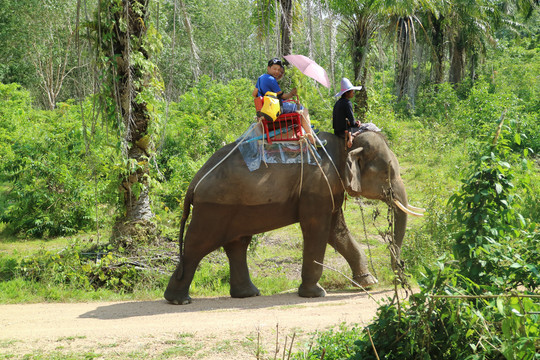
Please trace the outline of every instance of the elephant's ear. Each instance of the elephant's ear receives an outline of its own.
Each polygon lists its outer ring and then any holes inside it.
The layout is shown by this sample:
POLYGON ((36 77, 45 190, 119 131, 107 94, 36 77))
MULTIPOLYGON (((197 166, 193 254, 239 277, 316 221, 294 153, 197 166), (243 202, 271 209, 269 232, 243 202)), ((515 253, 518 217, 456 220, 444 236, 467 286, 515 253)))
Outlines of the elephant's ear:
POLYGON ((357 148, 357 149, 350 151, 347 157, 346 168, 346 191, 352 196, 359 196, 361 191, 361 177, 360 166, 358 161, 360 154, 363 149, 362 147, 357 148))

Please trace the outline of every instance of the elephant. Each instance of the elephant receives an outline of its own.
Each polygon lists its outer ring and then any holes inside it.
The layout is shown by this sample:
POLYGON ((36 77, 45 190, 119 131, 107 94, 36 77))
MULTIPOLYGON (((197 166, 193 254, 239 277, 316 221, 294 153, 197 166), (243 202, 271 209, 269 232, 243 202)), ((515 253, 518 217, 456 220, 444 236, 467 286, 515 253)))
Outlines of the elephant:
POLYGON ((248 247, 253 235, 269 231, 295 223, 300 223, 304 244, 300 286, 297 294, 302 297, 322 297, 327 293, 318 283, 322 274, 326 245, 330 244, 345 258, 352 270, 354 280, 365 287, 375 284, 377 280, 368 270, 366 255, 353 238, 346 225, 342 209, 346 191, 351 196, 384 201, 392 206, 395 216, 394 237, 397 248, 397 260, 405 233, 408 214, 421 215, 408 209, 408 202, 404 184, 400 176, 398 160, 389 147, 384 136, 377 132, 367 131, 356 136, 350 149, 345 148, 344 140, 334 134, 321 132, 318 138, 328 141, 324 149, 317 149, 321 159, 317 166, 302 164, 269 164, 254 171, 249 171, 241 154, 234 143, 228 144, 214 153, 195 175, 187 190, 184 201, 180 232, 180 260, 168 283, 164 296, 167 301, 174 304, 188 304, 192 301, 189 295, 189 289, 199 262, 211 252, 223 246, 229 261, 230 271, 230 296, 239 298, 261 295, 258 289, 251 281, 246 257, 248 247), (192 208, 192 216, 184 240, 183 233, 192 208))

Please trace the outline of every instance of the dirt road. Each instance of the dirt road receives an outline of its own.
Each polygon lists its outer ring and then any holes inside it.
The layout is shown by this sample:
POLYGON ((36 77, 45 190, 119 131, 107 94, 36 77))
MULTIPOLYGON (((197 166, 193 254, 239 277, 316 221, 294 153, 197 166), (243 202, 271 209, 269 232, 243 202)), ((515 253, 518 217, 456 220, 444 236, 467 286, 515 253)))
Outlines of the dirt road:
POLYGON ((0 354, 21 357, 26 354, 55 353, 61 355, 78 354, 101 355, 97 358, 159 358, 220 360, 229 359, 256 359, 257 350, 261 359, 274 358, 277 342, 279 349, 278 359, 282 357, 287 337, 287 349, 294 333, 294 349, 302 349, 313 337, 314 331, 323 331, 345 322, 349 324, 365 324, 372 319, 378 306, 376 300, 385 299, 394 292, 376 291, 371 293, 373 298, 359 291, 329 293, 326 298, 310 299, 301 298, 293 293, 244 299, 220 298, 196 298, 192 304, 184 306, 170 305, 163 300, 126 302, 101 302, 89 303, 4 305, 0 306, 0 354))

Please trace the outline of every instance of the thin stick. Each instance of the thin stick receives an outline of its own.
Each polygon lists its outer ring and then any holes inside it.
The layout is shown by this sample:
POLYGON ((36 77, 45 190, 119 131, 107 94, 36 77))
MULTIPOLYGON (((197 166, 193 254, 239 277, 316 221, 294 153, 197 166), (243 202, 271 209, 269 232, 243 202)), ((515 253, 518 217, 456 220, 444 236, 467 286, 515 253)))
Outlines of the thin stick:
POLYGON ((291 355, 292 351, 292 347, 294 342, 295 337, 295 333, 294 331, 291 341, 288 355, 287 360, 290 360, 291 355))
POLYGON ((257 332, 257 342, 256 359, 259 360, 260 360, 260 330, 258 327, 257 332))
POLYGON ((287 348, 287 344, 288 336, 286 335, 285 337, 284 350, 282 358, 282 360, 285 360, 285 356, 287 348))
POLYGON ((275 360, 277 359, 277 355, 279 351, 279 323, 277 323, 276 326, 276 347, 274 359, 275 360))
POLYGON ((369 338, 373 348, 375 355, 377 359, 377 360, 381 360, 380 359, 378 355, 377 351, 371 336, 369 328, 366 328, 368 333, 369 338))
POLYGON ((505 109, 501 115, 501 116, 499 120, 499 125, 498 125, 496 133, 493 140, 492 144, 495 145, 497 144, 498 138, 501 132, 504 120, 505 115, 507 111, 507 109, 505 109))
POLYGON ((369 291, 362 286, 358 283, 349 277, 344 274, 340 271, 334 268, 314 260, 314 264, 315 263, 329 269, 334 271, 340 274, 344 277, 350 281, 355 285, 359 287, 373 300, 377 303, 377 305, 381 306, 381 305, 378 300, 373 297, 369 292, 369 291))

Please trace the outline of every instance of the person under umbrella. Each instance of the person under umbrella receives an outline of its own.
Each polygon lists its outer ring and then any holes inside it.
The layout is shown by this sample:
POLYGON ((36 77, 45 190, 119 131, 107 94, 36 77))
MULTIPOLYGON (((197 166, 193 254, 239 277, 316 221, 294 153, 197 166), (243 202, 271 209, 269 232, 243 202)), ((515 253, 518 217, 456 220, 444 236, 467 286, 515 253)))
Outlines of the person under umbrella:
MULTIPOLYGON (((284 69, 282 62, 277 58, 273 58, 268 62, 267 73, 260 76, 257 81, 256 86, 253 92, 254 97, 264 96, 268 92, 272 92, 276 93, 279 99, 284 100, 290 99, 292 97, 297 95, 297 91, 296 88, 292 89, 289 93, 284 93, 277 82, 283 75, 284 69)), ((289 113, 296 112, 300 113, 302 121, 302 127, 304 130, 308 139, 313 145, 317 145, 316 141, 313 134, 308 110, 300 105, 298 109, 296 102, 282 102, 283 109, 283 113, 289 113)))

